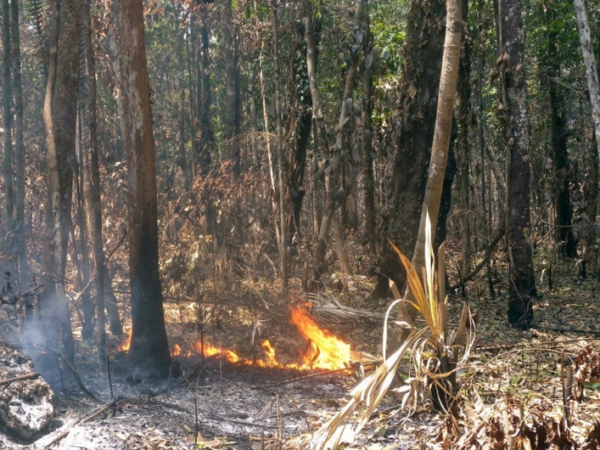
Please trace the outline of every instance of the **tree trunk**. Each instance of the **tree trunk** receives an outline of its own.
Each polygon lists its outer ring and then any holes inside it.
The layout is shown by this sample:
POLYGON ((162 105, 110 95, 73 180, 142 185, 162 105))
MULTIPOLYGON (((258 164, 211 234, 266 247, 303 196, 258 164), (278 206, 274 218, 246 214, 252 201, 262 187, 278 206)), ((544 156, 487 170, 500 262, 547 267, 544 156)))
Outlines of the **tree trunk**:
POLYGON ((441 203, 452 128, 453 107, 456 91, 457 78, 460 55, 461 39, 463 28, 460 0, 447 0, 447 10, 445 39, 438 98, 435 128, 428 176, 421 216, 421 222, 412 262, 419 274, 425 263, 426 219, 429 213, 432 233, 431 238, 434 242, 441 203))
MULTIPOLYGON (((10 9, 9 0, 2 0, 2 16, 4 19, 2 23, 3 65, 3 86, 2 90, 3 100, 4 151, 4 178, 6 202, 6 227, 7 235, 13 231, 14 208, 14 197, 13 174, 12 168, 13 162, 12 135, 12 125, 11 100, 12 96, 11 81, 11 51, 10 28, 10 9)), ((10 255, 14 254, 14 241, 9 237, 10 255)))
POLYGON ((598 79, 598 68, 593 50, 590 30, 584 0, 574 0, 574 4, 576 12, 582 52, 586 70, 590 100, 592 107, 592 112, 595 134, 595 139, 598 151, 600 154, 600 85, 598 79))
POLYGON ((572 225, 573 209, 569 190, 569 186, 572 178, 569 158, 567 150, 567 125, 564 113, 564 102, 562 92, 558 83, 560 75, 559 55, 557 51, 558 31, 553 23, 556 19, 556 12, 551 8, 547 8, 545 12, 548 37, 544 76, 542 85, 546 84, 549 90, 550 108, 550 135, 554 176, 553 183, 555 212, 554 225, 555 244, 562 254, 568 258, 577 258, 577 242, 574 235, 572 225))
MULTIPOLYGON (((326 141, 324 120, 316 80, 316 65, 315 52, 316 48, 314 36, 312 4, 307 0, 305 0, 307 39, 307 65, 309 76, 309 81, 313 103, 313 114, 315 141, 315 149, 319 149, 323 156, 327 155, 325 166, 328 199, 320 226, 314 261, 314 276, 312 289, 316 288, 322 275, 326 270, 325 257, 327 246, 327 240, 335 212, 345 199, 345 194, 343 186, 339 185, 342 165, 342 153, 344 142, 344 132, 349 118, 353 111, 353 102, 352 97, 358 72, 358 60, 360 44, 364 35, 363 25, 364 15, 364 0, 357 0, 354 18, 355 30, 355 44, 352 51, 350 67, 348 69, 342 100, 341 110, 337 128, 336 141, 331 159, 329 156, 329 149, 326 141)), ((344 257, 343 243, 338 229, 338 239, 336 239, 338 256, 342 262, 344 257)))
MULTIPOLYGON (((463 277, 470 271, 471 233, 470 182, 470 160, 471 156, 470 143, 470 135, 472 116, 470 104, 471 98, 471 42, 464 40, 459 69, 459 101, 458 116, 459 134, 457 155, 460 178, 460 206, 462 213, 460 214, 461 252, 460 270, 463 277)), ((463 17, 468 17, 468 0, 462 0, 461 8, 463 17)))
POLYGON ((239 115, 239 104, 240 100, 239 89, 239 60, 238 45, 234 22, 232 0, 224 0, 223 5, 222 27, 224 51, 226 70, 226 99, 225 116, 223 122, 225 126, 224 135, 226 142, 226 147, 229 151, 229 157, 234 160, 234 172, 238 177, 241 172, 241 162, 240 147, 239 143, 235 142, 235 137, 239 134, 241 119, 239 115))
POLYGON ((375 210, 375 188, 373 168, 373 135, 372 119, 373 103, 372 99, 374 91, 373 78, 376 65, 379 61, 376 61, 377 56, 372 41, 372 36, 370 31, 369 8, 369 0, 365 0, 365 43, 364 47, 365 51, 365 70, 363 76, 363 164, 362 171, 363 179, 365 218, 365 232, 368 245, 367 247, 370 254, 374 255, 376 251, 376 233, 375 210))
POLYGON ((123 332, 122 324, 120 318, 117 299, 112 288, 112 281, 107 266, 104 269, 104 302, 108 317, 110 331, 113 336, 121 336, 123 332))
POLYGON ((169 347, 166 333, 159 268, 155 153, 150 102, 150 92, 145 49, 143 0, 119 0, 120 11, 121 53, 123 76, 122 92, 125 112, 125 143, 129 173, 129 253, 132 323, 132 337, 129 358, 134 367, 150 378, 164 378, 168 375, 170 363, 169 347))
POLYGON ((389 292, 389 279, 394 280, 399 287, 404 285, 405 275, 399 259, 388 244, 389 239, 406 255, 413 254, 415 250, 427 180, 427 173, 434 134, 444 39, 444 20, 446 12, 445 3, 441 0, 432 0, 425 9, 420 0, 412 0, 410 6, 404 51, 403 79, 399 102, 401 110, 400 129, 395 143, 397 148, 388 203, 388 211, 383 215, 384 221, 382 227, 385 236, 382 254, 378 263, 380 276, 372 297, 377 298, 385 297, 389 292))
POLYGON ((54 274, 56 281, 56 308, 63 334, 63 343, 68 360, 74 362, 74 348, 69 311, 65 289, 65 280, 68 237, 71 226, 71 207, 73 183, 73 169, 75 162, 75 148, 77 109, 77 97, 79 81, 79 48, 81 33, 81 0, 62 0, 60 8, 60 18, 56 15, 59 24, 56 45, 52 41, 50 46, 57 45, 54 77, 50 75, 48 81, 52 93, 49 98, 47 89, 46 105, 50 127, 46 124, 50 172, 50 191, 51 189, 55 248, 54 274))
POLYGON ((285 207, 286 192, 285 191, 285 160, 283 152, 282 115, 280 94, 279 69, 279 44, 278 29, 279 25, 278 20, 278 4, 277 0, 273 0, 272 8, 273 10, 273 56, 275 87, 276 132, 276 143, 278 163, 279 210, 280 214, 280 240, 279 244, 280 262, 280 269, 282 281, 284 297, 287 298, 288 292, 287 233, 285 207))
POLYGON ((22 285, 27 285, 30 280, 30 273, 27 258, 27 245, 25 231, 25 222, 24 218, 25 204, 25 155, 24 136, 23 95, 21 73, 21 57, 20 42, 19 19, 19 8, 17 0, 11 1, 11 13, 12 55, 14 90, 15 118, 15 147, 14 151, 15 167, 15 211, 16 223, 13 225, 17 235, 17 251, 19 263, 19 274, 22 285))
POLYGON ((507 104, 508 117, 506 131, 506 141, 508 145, 510 161, 508 171, 508 220, 507 224, 509 268, 509 302, 508 319, 512 326, 527 329, 533 324, 533 299, 537 296, 534 276, 532 250, 528 240, 530 229, 530 182, 529 147, 527 115, 527 101, 524 62, 524 50, 521 0, 500 0, 499 5, 500 24, 503 47, 501 51, 501 57, 504 82, 503 87, 507 104))
MULTIPOLYGON (((96 331, 99 363, 103 368, 106 360, 105 303, 105 266, 104 259, 101 191, 98 149, 97 128, 96 76, 94 51, 92 37, 91 6, 91 0, 84 0, 84 12, 83 16, 84 26, 85 62, 86 87, 88 104, 88 147, 85 151, 83 170, 84 174, 84 193, 86 208, 86 219, 88 232, 91 238, 95 271, 96 305, 97 322, 96 331)), ((118 335, 123 334, 117 309, 115 317, 111 317, 111 333, 118 335)))
POLYGON ((298 24, 299 33, 295 51, 294 66, 294 78, 297 82, 295 104, 297 115, 295 122, 295 130, 294 151, 289 165, 290 169, 288 189, 291 207, 288 220, 288 242, 297 244, 302 234, 302 229, 300 220, 303 202, 306 192, 304 181, 306 169, 307 152, 312 126, 311 110, 312 106, 312 98, 310 92, 306 62, 306 56, 307 46, 305 38, 306 31, 304 24, 298 24))

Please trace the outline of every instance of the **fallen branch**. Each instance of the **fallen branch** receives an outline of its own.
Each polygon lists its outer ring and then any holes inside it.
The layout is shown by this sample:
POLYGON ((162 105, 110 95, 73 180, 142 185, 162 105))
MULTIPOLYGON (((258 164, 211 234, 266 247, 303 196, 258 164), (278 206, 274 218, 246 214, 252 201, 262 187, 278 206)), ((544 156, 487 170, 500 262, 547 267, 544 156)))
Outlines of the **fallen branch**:
POLYGON ((72 373, 77 383, 83 392, 89 397, 96 402, 100 404, 100 400, 94 394, 89 391, 83 383, 78 373, 68 360, 61 355, 60 353, 53 350, 49 348, 46 349, 57 356, 62 360, 72 373))
POLYGON ((99 415, 103 412, 110 408, 117 406, 118 399, 114 399, 97 409, 91 413, 75 421, 69 425, 60 433, 47 444, 42 448, 45 450, 49 449, 52 446, 57 443, 69 434, 72 428, 80 424, 85 423, 91 420, 99 415))
POLYGON ((191 414, 191 411, 183 407, 173 403, 164 402, 159 400, 155 400, 150 398, 130 398, 125 401, 119 402, 119 407, 126 404, 139 405, 144 405, 148 404, 149 405, 160 406, 191 414))
POLYGON ((13 382, 37 377, 41 375, 40 374, 36 372, 32 372, 32 373, 27 374, 7 379, 3 380, 0 380, 0 385, 9 384, 13 382))
POLYGON ((455 290, 461 287, 465 283, 476 277, 486 264, 487 264, 500 240, 504 237, 505 233, 505 227, 501 225, 501 227, 498 231, 498 233, 492 242, 487 247, 482 260, 478 265, 457 284, 451 286, 450 289, 455 290))

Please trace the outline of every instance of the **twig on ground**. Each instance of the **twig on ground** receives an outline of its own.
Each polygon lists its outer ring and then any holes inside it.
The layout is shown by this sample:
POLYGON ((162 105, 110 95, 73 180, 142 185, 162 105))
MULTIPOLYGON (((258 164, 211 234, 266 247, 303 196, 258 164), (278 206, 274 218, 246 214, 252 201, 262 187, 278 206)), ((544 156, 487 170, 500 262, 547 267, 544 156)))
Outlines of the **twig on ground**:
POLYGON ((52 349, 48 348, 50 352, 59 357, 72 373, 77 383, 83 392, 89 397, 96 402, 100 403, 99 398, 87 389, 87 388, 83 383, 78 373, 68 360, 62 356, 59 352, 57 352, 52 349))
POLYGON ((70 433, 71 429, 77 425, 88 422, 102 413, 108 409, 116 406, 119 400, 120 399, 114 399, 100 407, 91 413, 75 421, 69 425, 60 433, 47 444, 42 448, 45 450, 49 449, 52 446, 57 443, 65 437, 70 433))
POLYGON ((11 378, 3 380, 0 380, 0 385, 9 384, 13 382, 27 379, 39 377, 40 375, 39 373, 35 372, 31 372, 31 373, 11 378))

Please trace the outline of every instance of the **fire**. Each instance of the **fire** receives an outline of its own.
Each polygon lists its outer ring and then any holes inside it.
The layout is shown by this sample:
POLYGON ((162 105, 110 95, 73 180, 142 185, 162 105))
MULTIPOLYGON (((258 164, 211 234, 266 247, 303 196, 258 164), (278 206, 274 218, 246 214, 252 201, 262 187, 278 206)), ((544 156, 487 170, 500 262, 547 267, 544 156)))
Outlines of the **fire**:
POLYGON ((178 344, 174 344, 174 345, 170 352, 171 356, 177 356, 181 355, 181 348, 178 344))
POLYGON ((126 353, 128 352, 130 348, 132 335, 132 331, 130 330, 126 332, 126 335, 125 340, 122 344, 121 343, 117 349, 117 351, 122 351, 126 353))
MULTIPOLYGON (((262 358, 256 358, 255 365, 262 367, 275 367, 291 369, 319 369, 334 370, 346 367, 351 360, 351 347, 328 331, 320 328, 309 315, 307 310, 302 307, 291 308, 291 321, 298 329, 301 334, 310 344, 303 354, 297 353, 301 362, 295 363, 282 364, 278 360, 275 349, 268 339, 261 343, 263 354, 262 358)), ((171 356, 181 356, 188 357, 194 354, 198 355, 203 354, 207 357, 214 356, 225 359, 230 362, 251 365, 253 360, 240 357, 233 351, 216 347, 205 340, 203 344, 198 340, 191 345, 191 349, 184 353, 179 344, 174 344, 171 350, 171 356)), ((130 334, 122 349, 126 352, 129 348, 130 334)))
POLYGON ((342 341, 329 332, 318 327, 305 309, 300 307, 291 309, 291 320, 303 336, 311 342, 314 348, 303 356, 303 361, 305 366, 313 368, 318 368, 331 370, 341 368, 351 361, 351 349, 350 345, 342 341))

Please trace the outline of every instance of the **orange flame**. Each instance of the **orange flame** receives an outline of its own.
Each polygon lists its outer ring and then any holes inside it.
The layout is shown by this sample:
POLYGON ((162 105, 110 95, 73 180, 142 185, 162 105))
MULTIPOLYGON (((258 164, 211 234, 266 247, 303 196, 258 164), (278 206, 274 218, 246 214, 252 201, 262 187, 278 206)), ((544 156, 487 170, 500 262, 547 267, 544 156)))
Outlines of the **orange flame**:
POLYGON ((126 353, 128 352, 130 348, 132 335, 132 331, 130 330, 126 332, 126 335, 125 340, 122 344, 121 343, 117 349, 117 351, 122 351, 126 353))
POLYGON ((311 342, 313 347, 310 352, 303 355, 303 362, 305 366, 313 368, 318 368, 331 370, 345 367, 351 360, 351 349, 350 345, 342 341, 326 330, 319 328, 304 308, 299 307, 291 309, 291 320, 303 336, 311 342))
POLYGON ((177 343, 175 344, 174 344, 170 352, 171 356, 179 356, 181 353, 181 348, 177 343))
MULTIPOLYGON (((307 310, 302 307, 291 308, 291 322, 296 326, 303 337, 309 341, 310 345, 301 357, 302 363, 282 364, 278 361, 275 348, 267 339, 260 344, 263 350, 263 357, 256 360, 255 365, 262 367, 276 367, 292 369, 319 369, 334 370, 346 367, 351 360, 351 350, 350 345, 342 341, 326 330, 320 328, 310 316, 307 310)), ((183 353, 180 345, 174 344, 171 350, 171 356, 177 356, 181 355, 188 357, 194 354, 203 354, 207 357, 214 356, 223 358, 230 362, 251 365, 253 360, 242 358, 232 351, 216 347, 205 340, 203 345, 200 341, 195 341, 187 352, 183 353)), ((127 341, 122 347, 125 352, 129 349, 130 334, 127 341)))

